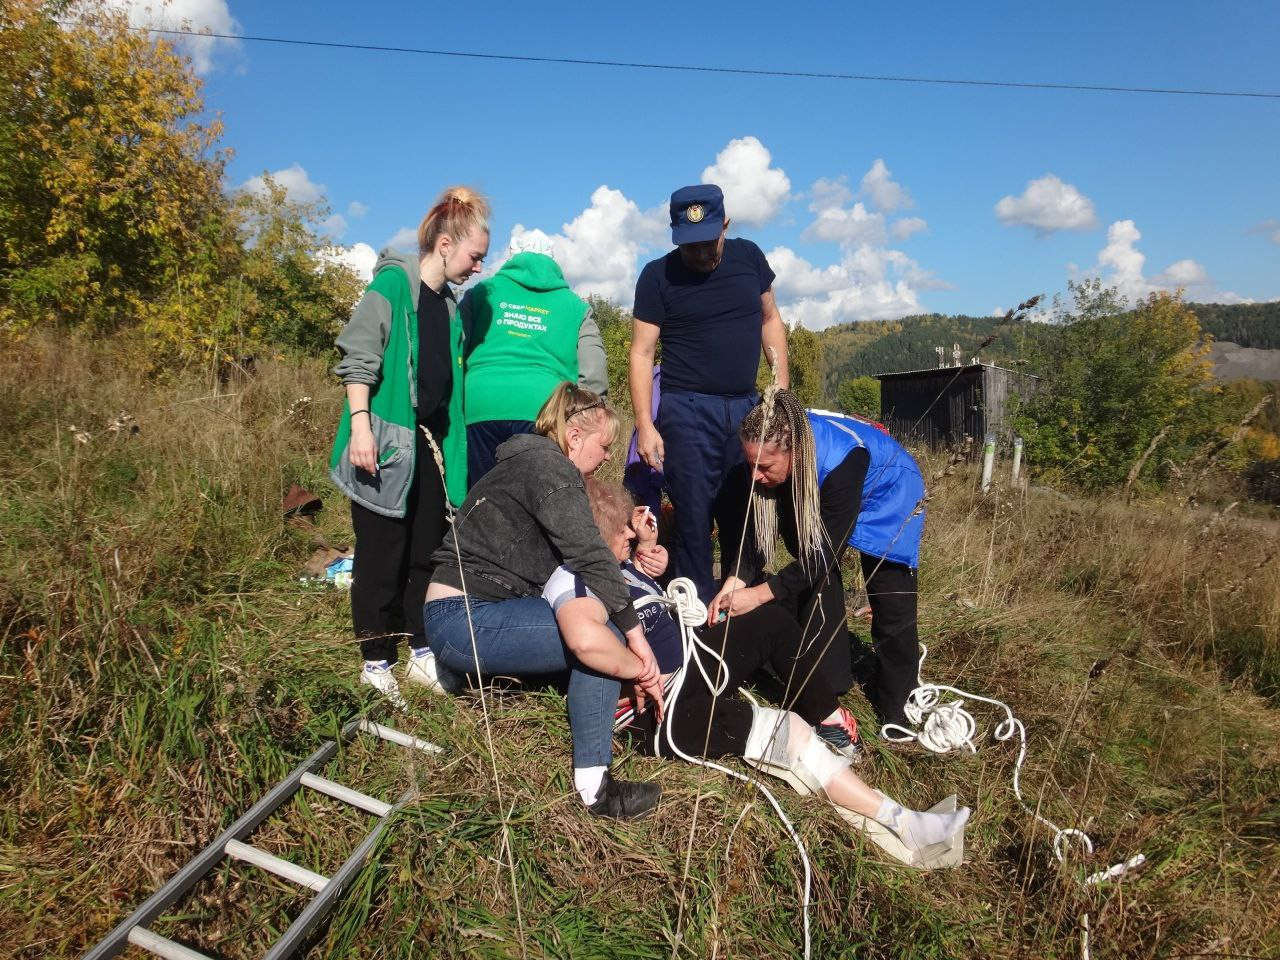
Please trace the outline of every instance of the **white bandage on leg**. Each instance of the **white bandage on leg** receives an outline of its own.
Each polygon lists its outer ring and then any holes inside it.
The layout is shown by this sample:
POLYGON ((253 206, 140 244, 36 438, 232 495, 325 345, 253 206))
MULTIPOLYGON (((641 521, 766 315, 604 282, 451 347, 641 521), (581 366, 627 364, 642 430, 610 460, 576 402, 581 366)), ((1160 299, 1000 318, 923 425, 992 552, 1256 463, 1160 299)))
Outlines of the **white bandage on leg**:
POLYGON ((743 758, 754 767, 786 781, 799 793, 806 795, 812 793, 823 794, 825 786, 848 765, 848 761, 822 743, 799 717, 786 711, 753 705, 753 719, 743 758))

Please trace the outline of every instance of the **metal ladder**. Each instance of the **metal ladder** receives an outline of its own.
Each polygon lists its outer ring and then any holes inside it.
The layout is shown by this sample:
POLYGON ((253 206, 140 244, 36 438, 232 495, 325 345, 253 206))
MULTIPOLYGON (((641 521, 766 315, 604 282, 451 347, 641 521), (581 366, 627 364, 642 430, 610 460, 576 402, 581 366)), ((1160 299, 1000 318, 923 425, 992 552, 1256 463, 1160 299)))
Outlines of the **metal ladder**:
POLYGON ((442 752, 440 747, 390 727, 358 717, 344 725, 337 740, 328 740, 203 850, 85 955, 82 960, 103 960, 119 955, 130 943, 166 960, 211 960, 206 955, 157 934, 147 927, 199 882, 226 856, 248 863, 318 892, 268 952, 263 960, 283 960, 293 954, 341 896, 369 856, 393 814, 412 798, 413 788, 408 789, 393 806, 316 774, 336 755, 340 742, 345 743, 361 731, 404 747, 430 754, 442 752), (379 817, 375 825, 332 877, 326 877, 245 843, 245 839, 303 786, 379 817))

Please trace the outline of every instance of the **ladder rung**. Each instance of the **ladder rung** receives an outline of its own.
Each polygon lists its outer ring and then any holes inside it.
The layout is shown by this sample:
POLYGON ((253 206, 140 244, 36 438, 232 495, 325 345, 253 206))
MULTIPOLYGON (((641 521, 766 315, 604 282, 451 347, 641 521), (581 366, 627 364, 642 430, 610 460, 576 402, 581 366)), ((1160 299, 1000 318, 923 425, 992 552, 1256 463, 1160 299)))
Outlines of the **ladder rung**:
POLYGON ((376 799, 346 786, 316 775, 308 773, 302 776, 301 784, 333 798, 341 801, 379 817, 385 816, 393 809, 392 805, 376 799))
POLYGON ((237 859, 250 863, 290 881, 317 891, 322 891, 328 883, 328 878, 303 867, 236 840, 229 840, 225 847, 226 854, 237 859))
POLYGON ((425 753, 440 753, 444 750, 439 746, 392 728, 363 718, 360 722, 360 729, 365 732, 370 733, 378 737, 405 747, 417 749, 425 753))
POLYGON ((129 930, 128 941, 134 945, 166 960, 211 960, 205 955, 159 935, 144 927, 137 926, 129 930))

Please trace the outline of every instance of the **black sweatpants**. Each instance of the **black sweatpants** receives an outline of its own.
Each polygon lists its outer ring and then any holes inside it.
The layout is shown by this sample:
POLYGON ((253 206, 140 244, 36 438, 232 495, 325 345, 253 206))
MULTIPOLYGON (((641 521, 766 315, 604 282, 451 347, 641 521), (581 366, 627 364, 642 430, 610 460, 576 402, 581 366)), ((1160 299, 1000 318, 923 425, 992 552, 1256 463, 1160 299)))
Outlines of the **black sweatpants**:
POLYGON ((863 553, 861 563, 872 614, 871 636, 876 666, 874 678, 866 692, 881 722, 905 723, 903 708, 910 692, 917 685, 919 650, 917 619, 918 573, 905 565, 863 553))
POLYGON ((429 559, 442 542, 446 526, 445 492, 442 478, 421 430, 416 430, 415 477, 408 495, 406 517, 391 519, 352 502, 352 518, 356 544, 351 595, 353 625, 365 660, 397 660, 397 638, 407 635, 413 648, 426 647, 422 613, 432 569, 429 559))
MULTIPOLYGON (((781 606, 769 602, 746 615, 737 616, 699 632, 704 643, 723 657, 730 677, 721 696, 714 698, 700 671, 692 664, 686 665, 684 684, 670 717, 675 743, 687 754, 711 758, 743 755, 753 719, 752 707, 737 694, 737 689, 763 666, 770 665, 789 691, 783 707, 796 713, 813 726, 827 718, 839 704, 818 663, 814 647, 802 650, 800 626, 781 606)), ((656 733, 651 710, 636 723, 641 735, 640 748, 651 754, 656 733)), ((713 682, 718 679, 713 658, 704 652, 699 654, 713 682)), ((663 729, 661 743, 664 753, 670 752, 663 729)))

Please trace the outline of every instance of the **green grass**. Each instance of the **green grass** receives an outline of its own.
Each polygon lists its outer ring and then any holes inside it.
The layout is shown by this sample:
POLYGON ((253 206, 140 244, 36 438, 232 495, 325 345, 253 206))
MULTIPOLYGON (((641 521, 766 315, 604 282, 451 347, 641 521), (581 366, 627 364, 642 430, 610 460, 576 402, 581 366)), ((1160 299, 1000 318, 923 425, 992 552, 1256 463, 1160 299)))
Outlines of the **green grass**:
MULTIPOLYGON (((217 386, 182 370, 144 385, 114 348, 50 339, 12 346, 0 360, 0 404, 17 428, 0 455, 0 933, 0 955, 35 958, 83 952, 351 715, 382 709, 358 686, 346 595, 298 582, 314 534, 281 522, 278 501, 292 481, 322 494, 321 534, 349 542, 346 505, 324 480, 336 390, 318 364, 264 359, 255 378, 217 386), (138 436, 112 436, 104 427, 123 409, 138 417, 138 436), (76 443, 71 424, 93 435, 76 443)), ((1172 503, 1063 502, 1002 491, 982 498, 963 469, 935 481, 922 571, 921 628, 931 651, 924 675, 1009 702, 1029 729, 1024 795, 1050 819, 1089 831, 1097 856, 1057 865, 1047 832, 1021 811, 1010 790, 1016 747, 989 741, 998 714, 975 706, 984 740, 976 757, 875 747, 866 778, 911 804, 924 805, 951 791, 975 807, 964 870, 918 875, 888 863, 819 803, 772 785, 798 826, 814 863, 814 957, 1078 957, 1080 915, 1089 914, 1093 957, 1273 956, 1280 948, 1275 902, 1280 901, 1279 579, 1271 529, 1207 519, 1172 503), (1150 865, 1124 882, 1085 891, 1078 878, 1141 850, 1150 865)), ((567 724, 555 693, 508 691, 489 700, 503 805, 499 805, 478 702, 413 696, 411 716, 394 722, 447 749, 427 759, 363 737, 344 748, 325 773, 382 798, 417 793, 308 951, 311 957, 795 957, 801 950, 798 859, 776 816, 752 789, 699 769, 621 753, 625 776, 662 779, 665 797, 655 817, 630 825, 588 820, 570 791, 567 724), (688 882, 683 866, 696 803, 688 882)), ((307 898, 254 868, 224 864, 156 928, 225 958, 260 955, 307 898)), ((321 872, 334 871, 371 821, 337 803, 306 794, 265 823, 253 841, 321 872)), ((867 703, 851 693, 848 705, 867 722, 867 703)))

